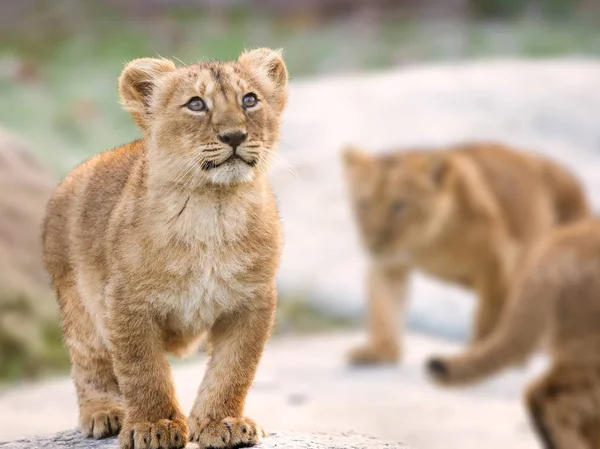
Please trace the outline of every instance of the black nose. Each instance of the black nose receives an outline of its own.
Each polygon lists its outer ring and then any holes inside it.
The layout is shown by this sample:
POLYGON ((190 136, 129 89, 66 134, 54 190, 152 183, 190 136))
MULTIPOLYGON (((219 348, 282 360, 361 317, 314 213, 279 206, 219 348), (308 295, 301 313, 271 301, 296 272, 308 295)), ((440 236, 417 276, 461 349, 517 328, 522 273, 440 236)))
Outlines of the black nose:
POLYGON ((247 137, 247 134, 240 131, 233 131, 235 132, 230 132, 218 135, 218 139, 222 142, 234 148, 238 147, 241 143, 245 141, 247 137))

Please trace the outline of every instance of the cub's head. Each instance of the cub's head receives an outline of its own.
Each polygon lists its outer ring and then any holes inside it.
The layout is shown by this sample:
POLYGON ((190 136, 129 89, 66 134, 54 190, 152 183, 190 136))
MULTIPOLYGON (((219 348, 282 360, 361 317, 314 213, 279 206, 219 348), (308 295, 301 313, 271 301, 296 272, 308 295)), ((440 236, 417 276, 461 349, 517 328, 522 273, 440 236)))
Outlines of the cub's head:
POLYGON ((158 170, 174 182, 193 187, 204 183, 233 184, 251 181, 257 173, 265 173, 278 138, 281 114, 286 103, 288 74, 280 53, 269 49, 256 49, 242 54, 236 62, 205 62, 177 68, 171 60, 146 58, 138 59, 127 64, 120 77, 119 88, 122 102, 144 134, 152 170, 158 170))
POLYGON ((345 148, 343 157, 347 181, 349 186, 350 195, 363 242, 372 255, 383 260, 402 261, 410 257, 411 253, 427 246, 445 223, 451 200, 448 185, 451 166, 441 153, 415 151, 374 156, 355 148, 345 148))

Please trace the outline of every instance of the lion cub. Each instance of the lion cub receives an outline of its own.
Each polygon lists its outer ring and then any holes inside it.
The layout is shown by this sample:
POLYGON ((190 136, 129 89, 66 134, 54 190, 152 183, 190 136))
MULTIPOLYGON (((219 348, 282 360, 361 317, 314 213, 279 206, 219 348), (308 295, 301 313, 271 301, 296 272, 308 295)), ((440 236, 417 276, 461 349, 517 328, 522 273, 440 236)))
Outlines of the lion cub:
POLYGON ((600 445, 600 220, 590 220, 555 229, 536 245, 511 290, 509 302, 498 326, 492 334, 460 355, 447 358, 433 358, 428 365, 429 372, 435 380, 444 385, 463 384, 480 380, 495 373, 512 364, 522 363, 538 346, 543 337, 547 338, 551 366, 548 372, 528 389, 526 401, 535 429, 546 449, 598 449, 600 445))
POLYGON ((402 308, 408 275, 412 269, 420 270, 442 280, 473 289, 479 297, 474 326, 474 341, 480 341, 492 331, 502 311, 509 285, 522 256, 536 239, 554 226, 589 216, 589 207, 579 182, 565 169, 542 157, 513 150, 502 145, 473 143, 444 150, 426 151, 406 151, 376 156, 351 148, 345 151, 345 166, 351 196, 362 239, 370 254, 371 264, 368 279, 370 343, 351 351, 350 361, 359 364, 395 362, 400 356, 400 346, 397 340, 397 320, 402 308))
POLYGON ((279 53, 264 48, 243 53, 237 61, 201 63, 179 68, 167 59, 137 59, 128 64, 121 75, 119 88, 122 101, 143 133, 142 139, 96 156, 72 171, 57 189, 48 207, 43 236, 46 262, 61 307, 64 335, 73 366, 72 373, 78 396, 81 430, 85 435, 99 439, 118 433, 121 448, 184 448, 189 437, 203 448, 230 448, 253 445, 263 436, 263 429, 243 415, 244 402, 273 322, 276 304, 276 276, 281 246, 280 223, 273 194, 265 176, 278 139, 281 114, 287 99, 287 70, 279 53), (212 353, 191 414, 187 420, 176 399, 166 353, 184 354, 207 331, 212 353))

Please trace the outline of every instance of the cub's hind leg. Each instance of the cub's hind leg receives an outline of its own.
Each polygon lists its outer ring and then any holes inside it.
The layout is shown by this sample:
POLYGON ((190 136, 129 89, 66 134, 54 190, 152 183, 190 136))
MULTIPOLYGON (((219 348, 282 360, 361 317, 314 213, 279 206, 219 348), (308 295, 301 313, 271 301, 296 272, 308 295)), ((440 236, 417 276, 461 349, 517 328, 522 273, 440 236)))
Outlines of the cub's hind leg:
POLYGON ((80 429, 85 436, 100 439, 118 434, 124 418, 124 410, 117 380, 115 376, 109 352, 101 337, 95 324, 83 306, 75 285, 71 285, 57 289, 62 311, 62 322, 64 338, 68 349, 72 365, 72 375, 78 397, 80 429))
POLYGON ((535 431, 545 449, 596 449, 600 448, 597 431, 600 426, 599 399, 598 390, 600 386, 596 382, 593 370, 589 368, 570 367, 552 368, 550 373, 540 380, 529 387, 526 397, 526 401, 535 431))

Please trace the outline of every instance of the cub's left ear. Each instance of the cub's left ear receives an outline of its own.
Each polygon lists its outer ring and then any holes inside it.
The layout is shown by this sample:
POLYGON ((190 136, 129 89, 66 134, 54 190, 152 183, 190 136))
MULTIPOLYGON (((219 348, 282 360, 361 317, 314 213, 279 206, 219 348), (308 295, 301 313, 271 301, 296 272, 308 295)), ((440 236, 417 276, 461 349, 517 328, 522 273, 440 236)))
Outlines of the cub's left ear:
POLYGON ((277 113, 281 113, 287 100, 288 72, 282 57, 282 50, 274 50, 266 48, 257 49, 246 51, 239 57, 238 63, 251 73, 254 81, 256 81, 268 96, 271 104, 276 109, 277 113))
POLYGON ((150 105, 153 94, 161 77, 170 72, 176 70, 174 63, 168 59, 140 58, 132 61, 126 65, 119 79, 119 91, 124 108, 129 112, 138 126, 143 130, 147 129, 151 120, 150 113, 150 105))

